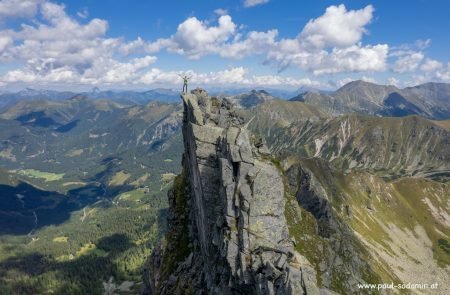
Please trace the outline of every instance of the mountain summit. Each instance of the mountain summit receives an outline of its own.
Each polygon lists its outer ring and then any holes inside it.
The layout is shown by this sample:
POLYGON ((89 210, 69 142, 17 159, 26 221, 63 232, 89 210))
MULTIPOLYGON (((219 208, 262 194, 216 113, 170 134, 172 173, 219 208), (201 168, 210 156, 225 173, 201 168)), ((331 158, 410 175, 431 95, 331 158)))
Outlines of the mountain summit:
POLYGON ((450 119, 450 85, 443 83, 428 83, 409 88, 400 89, 392 85, 380 85, 360 80, 348 83, 332 93, 306 92, 290 99, 294 101, 300 101, 317 106, 334 115, 338 115, 355 112, 362 114, 388 116, 396 116, 419 115, 432 119, 450 119))

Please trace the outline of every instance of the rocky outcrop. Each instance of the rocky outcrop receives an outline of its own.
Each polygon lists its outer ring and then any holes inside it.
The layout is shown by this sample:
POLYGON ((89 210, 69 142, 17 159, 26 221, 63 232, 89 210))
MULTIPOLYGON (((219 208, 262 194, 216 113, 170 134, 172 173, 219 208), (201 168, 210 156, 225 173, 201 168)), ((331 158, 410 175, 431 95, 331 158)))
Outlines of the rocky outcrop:
POLYGON ((182 95, 184 107, 183 132, 184 141, 183 172, 175 181, 174 189, 170 191, 169 227, 165 242, 153 254, 147 268, 147 293, 152 294, 315 294, 326 293, 326 290, 319 290, 316 280, 316 272, 305 258, 295 251, 289 232, 285 216, 285 195, 284 176, 266 149, 262 140, 253 136, 247 129, 243 118, 226 99, 211 98, 202 88, 182 95))

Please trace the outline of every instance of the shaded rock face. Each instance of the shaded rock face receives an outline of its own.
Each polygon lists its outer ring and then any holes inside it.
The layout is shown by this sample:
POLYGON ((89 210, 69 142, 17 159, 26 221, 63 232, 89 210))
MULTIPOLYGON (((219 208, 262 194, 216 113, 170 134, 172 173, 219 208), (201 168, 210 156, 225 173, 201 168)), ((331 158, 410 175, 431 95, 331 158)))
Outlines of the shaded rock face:
MULTIPOLYGON (((322 254, 320 258, 318 275, 321 280, 321 286, 349 294, 362 294, 357 284, 368 282, 380 282, 381 279, 370 263, 370 256, 349 225, 349 220, 353 216, 349 205, 350 201, 348 196, 344 195, 334 180, 338 175, 326 161, 313 161, 322 174, 320 180, 307 165, 296 163, 290 166, 285 172, 289 189, 295 193, 295 198, 302 208, 311 213, 317 222, 317 234, 326 240, 322 254), (336 207, 340 207, 337 212, 336 207)), ((370 191, 367 187, 368 195, 368 200, 370 203, 370 191)))
MULTIPOLYGON (((177 202, 171 201, 169 212, 169 231, 166 245, 154 251, 147 270, 147 293, 152 294, 320 294, 316 280, 316 273, 304 257, 297 253, 290 238, 284 213, 285 205, 283 175, 272 161, 261 141, 257 140, 248 132, 238 111, 234 110, 229 102, 209 97, 205 90, 197 89, 188 94, 182 94, 184 108, 183 131, 185 151, 183 157, 183 174, 186 184, 183 192, 186 203, 186 211, 180 211, 178 216, 173 214, 177 202), (169 243, 177 243, 172 239, 175 233, 183 230, 182 223, 187 224, 188 246, 189 251, 171 269, 167 269, 168 257, 176 251, 169 243)), ((169 198, 179 200, 174 194, 180 194, 180 188, 175 188, 169 194, 169 198)))
POLYGON ((329 238, 331 234, 335 232, 331 224, 333 220, 332 215, 332 208, 327 198, 325 191, 317 184, 313 186, 312 182, 318 182, 314 178, 313 174, 299 167, 296 169, 291 169, 288 173, 289 181, 296 190, 296 196, 297 200, 302 207, 313 215, 318 222, 318 231, 319 235, 329 238), (290 179, 294 178, 293 181, 290 179))

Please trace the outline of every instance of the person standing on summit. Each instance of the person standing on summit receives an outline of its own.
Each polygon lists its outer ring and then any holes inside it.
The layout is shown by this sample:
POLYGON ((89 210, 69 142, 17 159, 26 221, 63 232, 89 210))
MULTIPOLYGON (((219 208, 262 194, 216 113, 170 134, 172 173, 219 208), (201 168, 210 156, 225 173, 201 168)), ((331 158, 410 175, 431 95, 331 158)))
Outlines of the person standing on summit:
POLYGON ((191 76, 186 76, 188 75, 182 76, 180 74, 180 76, 183 80, 183 93, 187 93, 188 88, 188 84, 189 80, 193 77, 191 76))

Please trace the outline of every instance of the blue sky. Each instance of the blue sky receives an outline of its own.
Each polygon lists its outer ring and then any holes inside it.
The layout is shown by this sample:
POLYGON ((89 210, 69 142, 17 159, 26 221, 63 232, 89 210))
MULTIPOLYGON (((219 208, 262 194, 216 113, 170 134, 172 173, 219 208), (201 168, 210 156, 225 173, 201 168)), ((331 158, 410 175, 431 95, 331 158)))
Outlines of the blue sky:
POLYGON ((87 89, 97 86, 101 88, 130 88, 143 89, 161 87, 180 87, 179 74, 191 73, 193 85, 207 87, 232 87, 297 89, 301 87, 312 88, 333 89, 353 80, 360 79, 382 84, 392 84, 402 87, 431 81, 450 82, 450 42, 448 37, 450 1, 440 0, 384 1, 292 1, 271 0, 167 1, 96 0, 58 1, 36 0, 0 0, 0 86, 4 89, 14 89, 26 87, 68 89, 87 89))

